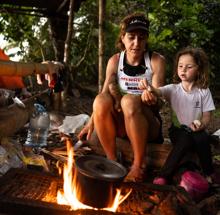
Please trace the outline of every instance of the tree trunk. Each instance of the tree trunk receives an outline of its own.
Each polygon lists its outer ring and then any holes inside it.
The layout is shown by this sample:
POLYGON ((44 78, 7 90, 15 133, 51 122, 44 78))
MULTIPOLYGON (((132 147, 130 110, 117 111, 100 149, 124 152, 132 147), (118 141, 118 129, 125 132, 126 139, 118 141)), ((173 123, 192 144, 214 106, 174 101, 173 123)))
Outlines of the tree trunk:
POLYGON ((67 26, 68 20, 65 18, 62 19, 54 17, 49 17, 51 18, 48 18, 49 27, 49 31, 53 46, 53 47, 55 54, 55 60, 61 62, 63 62, 64 54, 64 45, 67 33, 67 26))
POLYGON ((74 12, 74 0, 70 0, 69 9, 69 11, 68 26, 67 33, 65 42, 64 53, 64 57, 63 61, 68 65, 70 52, 71 38, 72 40, 73 28, 74 12))
MULTIPOLYGON (((73 22, 72 21, 67 19, 66 15, 68 11, 66 11, 66 7, 65 7, 68 1, 63 1, 63 2, 57 10, 56 12, 60 14, 66 14, 62 16, 53 16, 48 18, 49 23, 50 33, 51 39, 53 43, 53 46, 55 54, 55 60, 61 62, 67 62, 64 59, 65 41, 69 44, 69 41, 67 42, 67 37, 69 25, 68 22, 71 22, 71 25, 74 25, 72 24, 73 22)), ((75 0, 71 1, 70 2, 69 9, 70 13, 69 18, 71 18, 73 21, 73 16, 72 18, 73 11, 77 12, 79 9, 82 2, 86 0, 81 0, 73 1, 75 0), (70 11, 70 6, 71 8, 71 10, 70 11), (72 15, 71 12, 72 10, 72 15)), ((71 39, 71 34, 70 36, 70 41, 71 39)))
POLYGON ((99 55, 99 92, 101 91, 103 83, 104 77, 103 65, 104 47, 104 25, 105 13, 106 1, 104 0, 99 0, 99 51, 98 49, 99 55))

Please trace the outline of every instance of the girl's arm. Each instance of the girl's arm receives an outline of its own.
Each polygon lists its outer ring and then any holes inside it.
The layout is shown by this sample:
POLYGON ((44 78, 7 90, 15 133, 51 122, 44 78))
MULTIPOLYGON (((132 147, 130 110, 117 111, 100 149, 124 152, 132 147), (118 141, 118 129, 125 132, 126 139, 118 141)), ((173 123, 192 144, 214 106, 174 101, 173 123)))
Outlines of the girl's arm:
POLYGON ((152 93, 158 97, 161 97, 162 96, 161 91, 160 89, 154 87, 148 83, 147 79, 142 79, 139 83, 139 87, 141 90, 145 90, 149 93, 152 93))

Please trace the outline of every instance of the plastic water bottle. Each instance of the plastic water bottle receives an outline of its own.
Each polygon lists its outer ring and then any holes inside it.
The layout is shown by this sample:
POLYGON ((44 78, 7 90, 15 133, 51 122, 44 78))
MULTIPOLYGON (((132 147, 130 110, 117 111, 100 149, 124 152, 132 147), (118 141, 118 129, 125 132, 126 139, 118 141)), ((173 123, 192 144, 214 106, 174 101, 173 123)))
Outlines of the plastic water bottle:
POLYGON ((42 147, 47 146, 47 140, 48 132, 50 124, 50 120, 49 115, 46 110, 42 105, 38 104, 34 104, 35 110, 32 115, 30 119, 28 132, 27 137, 25 144, 26 146, 37 147, 42 147))

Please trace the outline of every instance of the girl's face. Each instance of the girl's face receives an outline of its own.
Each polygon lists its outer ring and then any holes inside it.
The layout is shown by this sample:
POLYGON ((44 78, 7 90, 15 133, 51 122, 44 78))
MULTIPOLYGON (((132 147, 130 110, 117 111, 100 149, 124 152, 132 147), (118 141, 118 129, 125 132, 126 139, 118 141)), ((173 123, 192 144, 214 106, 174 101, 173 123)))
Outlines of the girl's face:
POLYGON ((145 35, 147 34, 141 31, 135 31, 133 32, 126 32, 125 35, 121 36, 123 37, 121 38, 127 52, 127 54, 129 54, 137 56, 142 56, 143 53, 145 49, 147 36, 145 35))
POLYGON ((194 82, 196 79, 198 72, 198 66, 195 62, 193 57, 189 54, 184 54, 179 57, 179 59, 177 67, 177 71, 178 75, 181 80, 181 81, 190 82, 194 82))

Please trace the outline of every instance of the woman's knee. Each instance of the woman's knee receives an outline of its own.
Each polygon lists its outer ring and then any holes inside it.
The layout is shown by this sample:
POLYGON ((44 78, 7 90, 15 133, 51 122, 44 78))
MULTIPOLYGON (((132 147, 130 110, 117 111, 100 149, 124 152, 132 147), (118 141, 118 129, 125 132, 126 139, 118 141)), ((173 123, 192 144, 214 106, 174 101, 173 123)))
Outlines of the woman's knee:
POLYGON ((98 113, 109 111, 111 111, 113 106, 113 100, 110 94, 106 93, 102 93, 98 95, 97 95, 93 103, 93 111, 96 112, 100 112, 98 113))
POLYGON ((132 115, 139 111, 141 111, 141 101, 140 97, 133 95, 132 95, 126 94, 128 95, 124 95, 121 100, 121 107, 123 111, 124 114, 127 114, 132 115))

